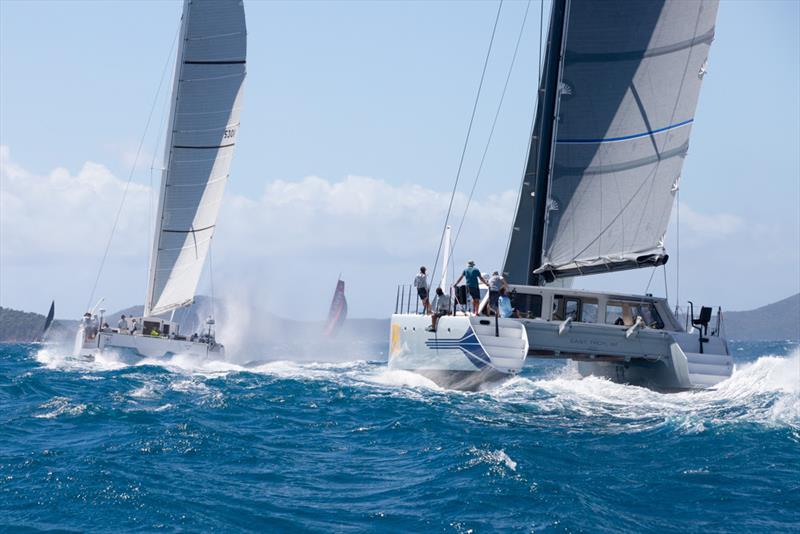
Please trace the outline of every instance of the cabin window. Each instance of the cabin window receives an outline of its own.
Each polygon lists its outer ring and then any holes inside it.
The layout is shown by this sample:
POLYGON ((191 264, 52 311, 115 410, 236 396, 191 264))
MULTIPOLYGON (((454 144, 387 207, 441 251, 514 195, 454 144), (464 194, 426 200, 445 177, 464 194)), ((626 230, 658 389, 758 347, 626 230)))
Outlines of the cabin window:
POLYGON ((597 301, 593 299, 583 299, 581 305, 581 316, 580 321, 587 323, 597 323, 599 315, 599 305, 597 301))
POLYGON ((554 295, 553 306, 552 320, 565 320, 569 318, 576 322, 584 322, 593 323, 597 322, 598 310, 598 302, 594 299, 585 299, 573 296, 554 295))
POLYGON ((160 323, 151 321, 143 321, 143 333, 147 335, 151 334, 151 332, 155 330, 157 333, 160 329, 160 323))
POLYGON ((657 311, 654 303, 648 302, 641 302, 631 305, 633 317, 641 316, 644 322, 648 327, 656 329, 664 329, 664 323, 657 311))
POLYGON ((542 314, 542 296, 537 294, 532 294, 514 293, 512 300, 512 305, 518 312, 520 318, 541 318, 542 314))
MULTIPOLYGON (((608 302, 606 306, 605 321, 606 324, 619 325, 624 325, 626 324, 624 316, 625 314, 625 309, 621 302, 608 302)), ((632 325, 633 321, 629 321, 628 326, 632 325)))

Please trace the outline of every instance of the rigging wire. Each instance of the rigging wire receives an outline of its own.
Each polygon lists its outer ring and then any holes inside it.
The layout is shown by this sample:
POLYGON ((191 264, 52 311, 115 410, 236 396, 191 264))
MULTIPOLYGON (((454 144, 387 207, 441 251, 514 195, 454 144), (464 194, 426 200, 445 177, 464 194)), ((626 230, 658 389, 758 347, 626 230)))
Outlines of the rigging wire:
POLYGON ((680 298, 680 187, 677 188, 676 195, 676 241, 677 239, 676 248, 676 294, 675 313, 677 314, 679 310, 680 298))
POLYGON ((519 47, 524 30, 530 6, 531 0, 528 0, 523 18, 508 71, 497 108, 493 120, 490 131, 471 190, 466 203, 457 232, 451 246, 451 253, 454 251, 457 243, 478 182, 482 171, 487 153, 490 146, 498 119, 504 100, 510 79, 518 53, 519 47))
POLYGON ((657 267, 654 267, 651 272, 647 285, 644 292, 645 296, 648 293, 649 289, 650 286, 654 276, 655 270, 656 272, 657 267))
POLYGON ((177 40, 178 33, 176 32, 171 48, 161 74, 157 90, 152 103, 145 125, 144 131, 139 142, 137 149, 123 192, 122 198, 118 207, 99 267, 87 302, 86 309, 89 309, 93 300, 110 248, 115 233, 119 222, 120 217, 136 168, 147 133, 154 113, 164 80, 172 55, 172 50, 177 40))
POLYGON ((216 317, 215 308, 214 276, 213 275, 213 258, 212 251, 213 239, 213 235, 209 241, 208 253, 209 263, 209 278, 210 282, 211 302, 211 314, 212 318, 216 317))
POLYGON ((434 280, 436 270, 442 249, 445 234, 452 208, 466 152, 470 137, 473 124, 490 56, 503 3, 504 0, 500 0, 497 11, 491 35, 489 46, 486 55, 478 88, 473 106, 468 128, 461 154, 459 163, 451 195, 445 220, 443 225, 439 244, 430 279, 434 280))

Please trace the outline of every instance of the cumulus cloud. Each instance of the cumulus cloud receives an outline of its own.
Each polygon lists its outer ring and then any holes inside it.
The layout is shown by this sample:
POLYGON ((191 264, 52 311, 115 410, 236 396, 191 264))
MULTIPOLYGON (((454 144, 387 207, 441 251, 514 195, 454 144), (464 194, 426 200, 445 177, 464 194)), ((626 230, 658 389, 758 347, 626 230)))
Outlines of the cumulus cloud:
MULTIPOLYGON (((338 272, 343 272, 354 295, 380 292, 393 302, 396 282, 407 282, 420 263, 430 264, 435 254, 450 194, 413 184, 395 185, 371 177, 349 176, 336 182, 312 175, 298 181, 277 180, 269 183, 257 198, 226 194, 214 243, 215 283, 223 292, 227 285, 233 293, 253 293, 254 285, 270 287, 271 300, 293 301, 291 284, 301 283, 305 293, 326 296, 313 302, 315 316, 325 308, 338 272)), ((16 279, 12 282, 4 275, 4 300, 35 293, 41 278, 71 284, 66 267, 71 261, 83 264, 86 278, 91 280, 102 253, 125 187, 125 181, 114 176, 105 165, 87 161, 76 174, 60 167, 44 175, 31 172, 13 160, 8 146, 0 148, 0 214, 2 262, 16 279), (19 279, 27 275, 23 265, 38 264, 37 279, 19 279)), ((142 299, 144 276, 131 275, 137 265, 142 272, 146 270, 155 200, 150 186, 131 182, 111 249, 111 258, 123 258, 128 274, 105 272, 106 285, 122 279, 135 286, 125 298, 142 299)), ((497 265, 503 253, 516 194, 509 191, 473 200, 462 238, 464 253, 497 265)), ((453 203, 454 220, 462 214, 467 198, 459 193, 453 203)), ((381 310, 354 303, 351 309, 376 316, 381 310)), ((301 314, 310 304, 301 302, 289 312, 301 314)), ((75 288, 77 301, 85 297, 83 288, 75 288)), ((127 306, 133 302, 118 302, 117 307, 127 306)), ((115 269, 112 259, 106 271, 115 269)))
MULTIPOLYGON (((104 246, 110 231, 110 225, 119 206, 126 184, 114 176, 106 166, 87 161, 75 175, 65 168, 57 168, 45 175, 39 175, 27 170, 12 160, 9 147, 0 145, 0 225, 2 234, 2 254, 7 257, 40 259, 66 256, 95 257, 99 246, 104 246)), ((150 188, 134 182, 130 184, 126 201, 118 229, 115 252, 126 256, 140 253, 146 249, 148 204, 150 200, 150 188)))
MULTIPOLYGON (((347 282, 353 316, 385 316, 393 310, 396 284, 409 282, 419 265, 433 263, 450 194, 416 184, 397 185, 372 177, 348 176, 337 181, 311 175, 298 181, 278 180, 267 183, 261 195, 253 198, 232 194, 225 196, 213 248, 216 290, 220 296, 227 293, 241 300, 256 299, 260 309, 266 304, 281 314, 315 319, 324 316, 339 271, 347 282)), ((77 314, 90 288, 126 183, 113 175, 105 165, 88 161, 75 173, 61 167, 44 174, 33 173, 12 159, 8 146, 0 146, 0 264, 4 305, 15 304, 23 309, 32 296, 48 303, 50 288, 42 288, 41 279, 64 288, 65 295, 75 294, 72 314, 77 314), (85 269, 79 280, 67 266, 79 264, 85 269)), ((109 308, 120 308, 142 301, 156 197, 149 186, 133 182, 130 186, 99 293, 114 296, 117 302, 108 302, 109 308)), ((501 267, 517 193, 507 191, 473 200, 454 258, 459 265, 471 257, 486 271, 501 267)), ((750 240, 754 249, 766 240, 755 233, 778 235, 782 233, 747 224, 739 217, 726 213, 706 214, 681 204, 682 246, 712 246, 722 261, 737 250, 732 241, 750 240)), ((467 200, 462 193, 454 198, 453 219, 456 227, 467 200)), ((199 291, 210 290, 204 278, 199 291)))
MULTIPOLYGON (((681 202, 680 207, 680 219, 682 232, 686 236, 688 245, 698 245, 713 241, 717 241, 731 236, 745 229, 745 221, 736 215, 725 213, 719 213, 711 214, 698 212, 685 203, 681 202)), ((676 220, 675 214, 673 214, 673 228, 676 220)))

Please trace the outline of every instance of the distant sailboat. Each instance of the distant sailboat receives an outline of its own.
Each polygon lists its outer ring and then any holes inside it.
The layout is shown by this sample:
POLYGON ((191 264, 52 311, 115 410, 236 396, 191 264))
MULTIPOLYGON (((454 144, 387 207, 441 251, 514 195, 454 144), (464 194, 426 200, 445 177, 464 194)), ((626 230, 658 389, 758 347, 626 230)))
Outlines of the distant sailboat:
POLYGON ((55 304, 53 299, 50 307, 43 326, 42 330, 40 334, 36 340, 38 342, 44 342, 47 334, 53 322, 55 313, 55 304))
POLYGON ((98 320, 91 311, 86 315, 76 340, 76 351, 83 356, 101 350, 131 353, 138 356, 159 357, 176 353, 220 357, 224 356, 224 348, 214 338, 214 318, 208 317, 206 331, 189 337, 178 331, 178 324, 158 316, 192 304, 211 243, 236 143, 246 69, 246 29, 244 8, 241 0, 184 0, 165 151, 165 166, 162 176, 143 317, 131 318, 117 328, 103 328, 102 310, 98 320))
POLYGON ((424 332, 429 318, 399 312, 392 316, 390 366, 422 373, 445 385, 468 388, 520 371, 527 356, 575 359, 582 375, 599 375, 616 381, 667 389, 687 389, 713 386, 732 374, 732 359, 718 326, 708 334, 711 308, 702 308, 699 319, 691 318, 696 331, 686 332, 664 298, 573 290, 556 286, 563 280, 590 274, 664 265, 668 260, 664 238, 689 141, 710 44, 713 40, 718 0, 671 0, 632 2, 625 0, 554 0, 527 162, 503 271, 512 293, 516 317, 494 318, 455 315, 441 318, 435 335, 424 332))
POLYGON ((345 296, 345 282, 339 278, 331 304, 328 317, 324 331, 325 335, 330 337, 336 335, 342 326, 346 319, 347 313, 347 302, 345 296))

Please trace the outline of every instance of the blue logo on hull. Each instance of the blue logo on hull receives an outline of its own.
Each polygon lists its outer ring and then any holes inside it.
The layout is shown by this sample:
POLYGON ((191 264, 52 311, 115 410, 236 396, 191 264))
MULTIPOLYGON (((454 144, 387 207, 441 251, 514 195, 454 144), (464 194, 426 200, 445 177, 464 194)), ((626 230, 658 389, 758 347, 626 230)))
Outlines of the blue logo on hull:
POLYGON ((425 341, 426 345, 429 349, 440 350, 445 350, 460 349, 473 365, 480 369, 489 364, 490 358, 481 345, 471 328, 470 328, 458 339, 439 339, 435 337, 425 341))

